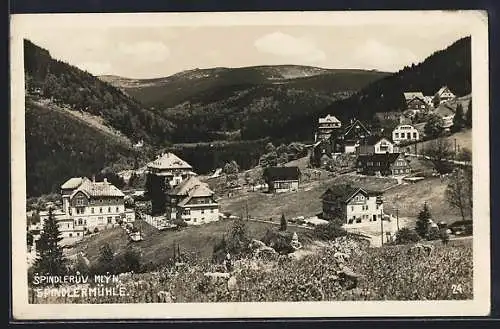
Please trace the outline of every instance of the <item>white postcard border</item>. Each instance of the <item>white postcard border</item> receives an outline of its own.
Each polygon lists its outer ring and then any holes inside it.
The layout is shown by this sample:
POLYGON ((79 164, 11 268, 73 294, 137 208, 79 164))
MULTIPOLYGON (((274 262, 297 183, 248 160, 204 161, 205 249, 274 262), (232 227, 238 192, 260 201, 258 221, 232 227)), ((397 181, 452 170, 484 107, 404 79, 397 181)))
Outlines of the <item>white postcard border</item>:
POLYGON ((490 253, 489 126, 488 19, 485 11, 415 11, 381 12, 296 12, 236 13, 188 13, 166 14, 162 13, 120 14, 44 14, 12 15, 11 20, 11 119, 12 245, 12 289, 13 315, 16 320, 79 319, 144 319, 153 318, 166 319, 185 318, 310 317, 363 317, 462 316, 479 316, 488 315, 490 311, 490 253), (40 23, 58 26, 96 25, 100 27, 123 26, 161 26, 165 25, 186 26, 275 25, 341 25, 380 24, 406 24, 410 22, 420 21, 424 24, 444 23, 449 20, 471 25, 472 53, 473 135, 473 174, 474 218, 479 219, 474 221, 473 253, 474 257, 474 299, 469 301, 399 301, 311 302, 171 304, 56 304, 28 304, 26 249, 26 211, 25 206, 26 194, 25 185, 26 181, 25 146, 23 38, 29 27, 40 23))

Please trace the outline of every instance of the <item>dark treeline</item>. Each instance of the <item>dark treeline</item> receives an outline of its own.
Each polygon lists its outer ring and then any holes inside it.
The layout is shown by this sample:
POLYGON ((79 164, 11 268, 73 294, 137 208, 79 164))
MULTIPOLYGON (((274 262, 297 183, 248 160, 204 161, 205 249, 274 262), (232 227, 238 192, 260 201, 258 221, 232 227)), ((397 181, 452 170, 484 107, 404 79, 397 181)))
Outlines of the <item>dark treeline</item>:
POLYGON ((174 153, 178 156, 192 165, 195 172, 199 174, 206 174, 217 168, 223 168, 226 163, 235 160, 239 166, 241 170, 246 170, 258 165, 260 156, 265 153, 265 146, 269 140, 267 139, 261 139, 263 140, 234 142, 222 144, 218 143, 211 144, 201 144, 194 146, 177 146, 165 149, 165 151, 174 153))
POLYGON ((177 143, 190 143, 220 139, 220 135, 213 132, 238 132, 234 139, 251 140, 282 135, 278 131, 292 119, 307 114, 311 115, 335 101, 347 95, 346 93, 327 94, 309 90, 294 89, 280 85, 240 85, 209 91, 195 97, 190 101, 180 104, 175 107, 166 109, 162 113, 167 120, 174 123, 177 127, 172 134, 172 142, 177 143))

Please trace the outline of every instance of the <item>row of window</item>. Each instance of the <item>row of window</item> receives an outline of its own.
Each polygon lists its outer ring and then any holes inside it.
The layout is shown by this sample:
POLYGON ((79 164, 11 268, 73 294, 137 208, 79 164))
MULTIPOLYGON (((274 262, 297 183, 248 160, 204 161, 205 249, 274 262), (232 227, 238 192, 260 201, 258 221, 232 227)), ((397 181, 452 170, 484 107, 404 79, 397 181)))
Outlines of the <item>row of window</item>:
MULTIPOLYGON (((366 211, 369 210, 369 206, 367 205, 362 205, 362 211, 366 211)), ((351 206, 351 211, 355 211, 355 206, 351 206)), ((376 210, 380 209, 379 208, 379 206, 377 203, 376 205, 376 210)))
POLYGON ((394 174, 399 174, 410 173, 410 169, 408 168, 406 169, 394 169, 394 174))
POLYGON ((353 217, 348 219, 348 224, 359 223, 363 222, 361 221, 363 220, 376 221, 380 218, 380 214, 379 214, 374 217, 369 215, 363 215, 360 217, 353 216, 353 217))
MULTIPOLYGON (((406 132, 397 133, 399 132, 394 132, 394 137, 395 139, 399 138, 404 139, 412 139, 412 133, 410 132, 404 133, 406 132), (405 136, 406 134, 406 138, 405 136)), ((417 132, 413 132, 413 139, 418 139, 417 132)))
MULTIPOLYGON (((189 215, 191 214, 190 209, 184 209, 183 214, 185 215, 189 215)), ((201 212, 199 213, 204 214, 205 212, 205 210, 203 209, 199 211, 201 212)), ((210 209, 210 213, 214 213, 214 209, 210 209)))
POLYGON ((289 182, 275 182, 274 185, 276 189, 289 189, 291 187, 291 183, 289 182))
MULTIPOLYGON (((75 205, 78 206, 83 206, 85 205, 85 201, 86 199, 82 197, 78 197, 75 201, 75 205)), ((97 199, 99 200, 93 199, 91 199, 90 202, 90 204, 94 204, 98 203, 101 204, 105 201, 102 199, 97 199)), ((114 199, 117 201, 120 201, 116 199, 114 199)), ((108 200, 107 202, 109 202, 108 200)))
MULTIPOLYGON (((77 207, 76 210, 76 214, 85 214, 86 207, 77 207)), ((89 209, 91 210, 91 214, 93 214, 95 213, 95 209, 96 208, 92 207, 89 209)), ((113 207, 108 207, 107 210, 108 213, 111 213, 113 209, 111 208, 113 207)), ((115 211, 116 213, 120 212, 120 207, 115 207, 115 211)), ((99 209, 99 213, 103 213, 103 207, 100 207, 99 209)))

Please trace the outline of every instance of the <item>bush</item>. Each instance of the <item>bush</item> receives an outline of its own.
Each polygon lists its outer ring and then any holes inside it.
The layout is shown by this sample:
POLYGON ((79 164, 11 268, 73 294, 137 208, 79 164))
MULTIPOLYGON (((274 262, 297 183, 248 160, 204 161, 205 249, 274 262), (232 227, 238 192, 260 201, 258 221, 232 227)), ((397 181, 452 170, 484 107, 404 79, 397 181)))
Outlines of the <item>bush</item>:
POLYGON ((78 255, 74 268, 74 270, 80 272, 81 275, 88 275, 91 271, 89 264, 88 266, 87 264, 81 255, 78 255))
POLYGON ((438 227, 430 227, 426 238, 428 239, 426 240, 435 240, 440 239, 441 236, 440 231, 438 227))
POLYGON ((188 226, 188 225, 185 220, 184 220, 181 218, 177 218, 173 221, 173 225, 174 223, 180 230, 180 228, 184 228, 188 226))
POLYGON ((100 232, 99 231, 98 227, 95 227, 93 232, 96 233, 100 232))
POLYGON ((405 227, 401 229, 396 233, 396 237, 394 243, 397 244, 406 244, 420 241, 420 237, 416 231, 405 227))
POLYGON ((443 243, 443 244, 447 244, 450 238, 449 234, 448 233, 447 228, 441 228, 439 234, 440 234, 440 238, 443 243))
POLYGON ((321 240, 333 240, 339 237, 347 235, 347 233, 345 229, 336 221, 332 221, 327 224, 324 224, 318 225, 314 228, 313 232, 313 236, 321 240))
POLYGON ((93 274, 104 274, 108 272, 111 273, 116 273, 116 269, 113 264, 114 260, 114 253, 109 244, 106 243, 100 247, 99 252, 99 257, 96 263, 92 264, 90 271, 93 274))
POLYGON ((234 259, 248 255, 251 251, 249 246, 251 239, 246 224, 243 220, 239 219, 234 221, 232 226, 229 232, 223 236, 222 240, 214 246, 213 255, 213 260, 217 261, 224 258, 225 254, 229 252, 234 259))
POLYGON ((136 250, 132 248, 128 248, 123 254, 119 256, 114 259, 114 266, 115 272, 119 273, 126 272, 134 271, 135 272, 139 272, 141 268, 141 258, 140 253, 136 250))
POLYGON ((294 252, 294 249, 291 244, 293 233, 284 231, 278 231, 272 228, 267 230, 264 236, 261 241, 272 248, 277 252, 281 254, 286 254, 294 252))

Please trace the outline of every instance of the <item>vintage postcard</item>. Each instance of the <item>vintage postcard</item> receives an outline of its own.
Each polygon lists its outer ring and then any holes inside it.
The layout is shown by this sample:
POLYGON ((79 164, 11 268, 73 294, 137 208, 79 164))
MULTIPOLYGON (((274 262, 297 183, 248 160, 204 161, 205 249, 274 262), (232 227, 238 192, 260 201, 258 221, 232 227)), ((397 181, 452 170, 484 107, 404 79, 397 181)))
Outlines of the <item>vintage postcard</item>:
POLYGON ((369 11, 363 12, 169 13, 137 14, 53 14, 13 15, 11 19, 12 273, 13 318, 19 320, 74 319, 198 319, 210 318, 482 316, 490 313, 488 15, 480 11, 369 11))

